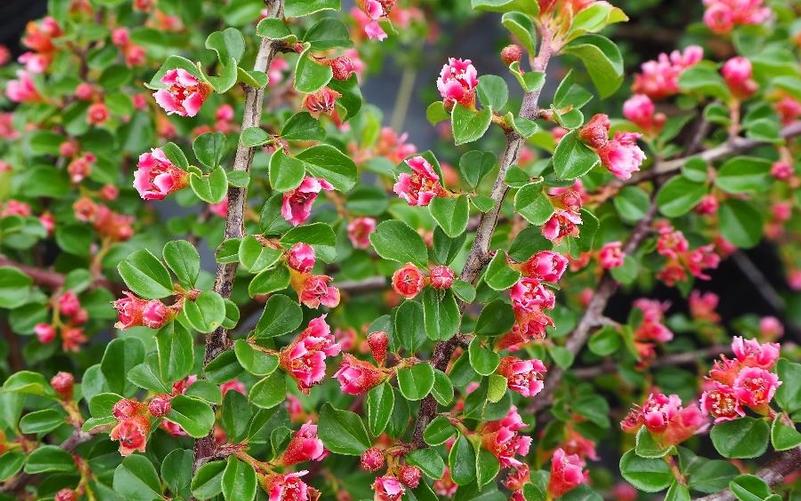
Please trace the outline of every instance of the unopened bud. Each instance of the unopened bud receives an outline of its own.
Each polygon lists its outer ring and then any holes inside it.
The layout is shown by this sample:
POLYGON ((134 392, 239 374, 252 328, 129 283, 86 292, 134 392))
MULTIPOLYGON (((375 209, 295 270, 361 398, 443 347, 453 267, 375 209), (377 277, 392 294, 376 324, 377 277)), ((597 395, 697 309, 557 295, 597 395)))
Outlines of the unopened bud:
POLYGON ((500 57, 504 64, 508 66, 515 62, 519 62, 522 57, 522 51, 521 47, 515 44, 512 44, 505 47, 501 50, 500 57))

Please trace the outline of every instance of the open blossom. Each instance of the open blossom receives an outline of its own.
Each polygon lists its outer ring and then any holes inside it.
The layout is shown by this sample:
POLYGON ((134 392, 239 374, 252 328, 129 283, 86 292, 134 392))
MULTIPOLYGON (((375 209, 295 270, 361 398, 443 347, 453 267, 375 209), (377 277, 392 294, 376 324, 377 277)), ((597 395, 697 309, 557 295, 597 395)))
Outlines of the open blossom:
POLYGON ((523 463, 514 456, 519 455, 524 456, 528 454, 532 441, 531 437, 520 435, 519 431, 526 427, 515 406, 512 406, 506 416, 500 420, 488 422, 480 430, 484 447, 490 452, 497 457, 502 467, 520 467, 523 463))
POLYGON ((376 230, 376 220, 371 217, 356 217, 348 223, 347 230, 348 238, 355 249, 368 249, 370 246, 369 236, 376 230))
POLYGON ((293 269, 303 273, 307 273, 311 271, 315 265, 316 261, 316 254, 314 248, 310 245, 302 242, 294 243, 287 253, 287 264, 293 269))
POLYGON ((667 118, 664 113, 657 113, 653 102, 650 97, 644 94, 636 94, 623 103, 623 113, 624 117, 639 127, 644 131, 650 134, 656 134, 660 132, 667 118))
POLYGON ((374 472, 383 468, 386 461, 383 451, 375 447, 370 447, 363 452, 360 457, 360 467, 367 471, 374 472))
POLYGON ((411 263, 407 264, 395 271, 392 277, 392 287, 397 293, 408 299, 412 299, 418 295, 423 289, 425 285, 425 278, 421 270, 411 263))
POLYGON ((719 303, 719 298, 715 293, 709 292, 702 293, 694 289, 691 293, 688 300, 691 317, 696 320, 706 321, 711 323, 715 323, 719 322, 720 318, 716 311, 719 303))
POLYGON ((340 303, 340 292, 338 288, 332 285, 332 277, 325 275, 309 275, 304 278, 302 282, 302 286, 299 292, 299 298, 301 303, 310 308, 316 309, 322 305, 331 308, 335 308, 340 303))
POLYGON ((306 461, 318 461, 323 459, 325 455, 324 445, 318 436, 317 425, 307 422, 301 426, 299 430, 295 432, 290 440, 284 453, 282 459, 284 466, 306 461))
POLYGON ((272 474, 260 477, 263 489, 266 491, 269 501, 317 501, 320 497, 320 492, 309 486, 300 479, 308 473, 307 469, 296 472, 272 474))
POLYGON ((374 492, 374 501, 399 501, 405 493, 405 488, 401 482, 396 477, 389 475, 385 475, 376 478, 375 482, 372 485, 374 492))
POLYGON ((705 430, 708 423, 698 406, 694 403, 682 408, 681 399, 676 394, 668 395, 653 391, 642 406, 635 406, 621 423, 621 427, 625 432, 636 433, 644 425, 648 430, 661 445, 676 445, 683 442, 695 434, 705 430))
POLYGON ((531 278, 523 277, 514 285, 510 288, 510 296, 514 309, 529 312, 545 309, 552 309, 555 305, 555 296, 552 290, 531 278))
POLYGON ((758 87, 757 83, 752 78, 752 64, 746 57, 737 56, 726 61, 721 70, 721 72, 726 83, 734 96, 739 99, 744 99, 755 93, 758 87))
POLYGON ((703 49, 696 45, 690 45, 682 51, 675 50, 669 54, 665 53, 660 54, 657 59, 642 64, 641 73, 636 75, 632 88, 633 92, 646 95, 654 100, 663 99, 679 93, 678 79, 686 69, 695 65, 703 59, 703 49))
POLYGON ((638 145, 637 140, 642 136, 638 133, 624 132, 617 132, 612 140, 611 140, 603 147, 597 150, 599 156, 603 165, 615 176, 619 179, 624 180, 630 179, 633 173, 640 170, 640 166, 646 158, 645 154, 638 145))
POLYGON ((610 269, 619 267, 623 265, 626 257, 623 251, 621 241, 615 241, 604 244, 599 251, 598 258, 601 267, 605 269, 610 269))
POLYGON ((171 194, 187 186, 189 174, 173 164, 160 148, 155 148, 148 152, 141 154, 138 161, 137 169, 134 174, 134 186, 143 200, 162 200, 171 194))
POLYGON ((711 381, 705 384, 705 390, 700 399, 700 406, 704 413, 714 418, 715 424, 740 418, 746 416, 742 403, 738 398, 733 388, 727 385, 715 381, 711 381))
POLYGON ((10 101, 20 103, 35 102, 41 100, 41 96, 38 91, 30 74, 25 71, 17 71, 17 79, 13 80, 9 80, 6 84, 6 95, 10 101))
POLYGON ((335 107, 337 100, 341 97, 341 93, 333 90, 328 87, 324 87, 318 91, 307 95, 304 97, 302 105, 311 115, 317 118, 321 115, 329 115, 333 117, 336 111, 335 107))
POLYGON ((547 328, 554 326, 553 319, 544 312, 537 310, 529 312, 520 310, 514 310, 515 322, 512 328, 512 331, 501 337, 497 344, 498 349, 506 349, 510 351, 514 351, 521 348, 525 344, 534 340, 541 340, 545 338, 547 328))
POLYGON ((507 356, 502 359, 497 370, 498 374, 502 375, 508 380, 508 388, 526 397, 532 397, 538 394, 544 388, 543 378, 547 370, 544 364, 539 359, 524 360, 511 356, 507 356))
POLYGON ((296 189, 284 193, 282 202, 281 213, 284 219, 295 227, 306 222, 310 218, 312 206, 322 190, 328 191, 333 190, 333 186, 326 180, 312 177, 306 177, 296 189))
POLYGON ((393 187, 393 191, 411 206, 427 206, 434 197, 445 195, 445 191, 440 182, 439 176, 429 162, 423 156, 416 156, 406 160, 406 164, 411 168, 412 173, 401 173, 393 187))
POLYGON ((288 346, 281 350, 279 360, 280 366, 295 379, 299 390, 307 394, 311 387, 321 382, 325 375, 326 365, 326 358, 338 355, 342 348, 335 340, 328 325, 325 321, 325 315, 310 321, 306 329, 288 346))
POLYGON ((764 369, 757 367, 746 367, 740 371, 735 380, 733 385, 734 393, 741 402, 751 408, 756 409, 766 407, 772 399, 777 389, 781 384, 777 375, 764 369))
POLYGON ((361 9, 354 8, 351 12, 355 19, 369 39, 383 41, 388 36, 380 25, 378 21, 382 18, 388 17, 394 6, 395 0, 360 0, 361 9))
POLYGON ((714 32, 720 34, 725 34, 731 32, 734 27, 742 25, 752 25, 761 24, 767 21, 771 15, 770 9, 764 6, 763 0, 702 0, 706 8, 703 19, 708 28, 714 32))
POLYGON ((145 452, 147 437, 150 430, 150 424, 148 418, 140 415, 120 421, 110 432, 110 439, 114 441, 119 441, 119 453, 123 456, 127 456, 135 452, 145 452))
POLYGON ((586 476, 583 470, 585 465, 584 461, 576 454, 566 454, 564 450, 560 448, 555 450, 551 460, 551 472, 548 485, 548 490, 551 496, 555 498, 559 497, 584 483, 586 476))
POLYGON ((359 395, 365 393, 378 384, 384 379, 384 374, 381 369, 368 362, 360 360, 349 354, 345 354, 339 369, 333 376, 339 382, 341 390, 345 393, 351 395, 359 395))
POLYGON ((211 91, 211 87, 184 69, 179 68, 166 71, 160 80, 166 87, 155 92, 154 97, 157 103, 169 114, 177 114, 184 117, 192 117, 196 116, 211 91))
POLYGON ((521 265, 521 271, 525 276, 539 280, 555 283, 559 281, 566 270, 568 265, 568 258, 558 252, 550 251, 539 251, 528 260, 521 265))
POLYGON ((374 147, 374 151, 376 155, 387 157, 393 164, 398 164, 408 157, 417 153, 417 149, 415 145, 408 142, 408 133, 398 134, 395 130, 390 127, 382 127, 377 143, 374 147))
POLYGON ((541 228, 541 233, 547 239, 555 243, 560 242, 563 238, 571 236, 578 236, 579 232, 578 226, 582 224, 582 220, 580 214, 576 212, 567 210, 557 209, 545 224, 541 228))
POLYGON ((437 88, 445 104, 446 108, 450 108, 457 103, 470 107, 474 105, 475 101, 475 94, 478 83, 477 70, 473 65, 471 60, 467 59, 449 58, 448 63, 442 67, 437 83, 437 88))

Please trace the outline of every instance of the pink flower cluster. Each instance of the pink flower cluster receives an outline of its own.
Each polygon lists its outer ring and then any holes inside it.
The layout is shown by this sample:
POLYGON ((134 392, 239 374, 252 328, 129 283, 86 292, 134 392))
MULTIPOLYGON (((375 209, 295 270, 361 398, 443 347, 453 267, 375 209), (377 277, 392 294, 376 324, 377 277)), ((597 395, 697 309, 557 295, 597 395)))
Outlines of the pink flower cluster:
POLYGON ((629 433, 637 433, 644 425, 657 442, 663 446, 678 445, 697 433, 704 431, 708 425, 708 421, 696 403, 683 407, 680 397, 674 394, 668 395, 658 392, 652 392, 642 406, 635 406, 620 424, 623 431, 629 433))
MULTIPOLYGON (((87 196, 78 199, 73 205, 73 211, 76 219, 79 221, 90 223, 99 235, 114 242, 126 241, 132 237, 134 233, 133 225, 134 221, 134 216, 117 213, 105 205, 100 203, 95 202, 87 196)), ((111 195, 110 190, 104 190, 106 196, 111 195)), ((55 226, 54 220, 50 225, 55 226)))
POLYGON ((475 103, 475 95, 478 82, 477 70, 469 59, 449 58, 448 63, 442 67, 437 83, 437 88, 444 102, 446 109, 451 109, 457 102, 468 107, 473 107, 475 103))
POLYGON ((337 356, 341 351, 341 346, 336 342, 329 326, 325 321, 325 315, 310 321, 306 329, 299 334, 290 344, 281 350, 279 357, 279 362, 282 369, 295 379, 299 390, 307 395, 311 388, 322 381, 325 375, 326 365, 326 358, 337 356))
POLYGON ((145 63, 147 54, 144 48, 131 41, 129 30, 126 28, 118 28, 113 30, 111 35, 112 43, 119 48, 122 53, 126 63, 126 65, 130 67, 139 66, 145 63))
POLYGON ((633 173, 639 171, 640 166, 647 157, 637 144, 637 140, 642 136, 638 133, 624 132, 616 132, 612 140, 608 139, 611 126, 608 116, 604 114, 595 114, 579 132, 581 139, 599 155, 601 162, 613 175, 622 180, 630 179, 633 173))
POLYGON ((655 343, 663 344, 668 342, 673 339, 673 334, 664 324, 664 315, 670 304, 644 298, 639 298, 634 303, 634 307, 638 309, 642 312, 642 319, 634 333, 634 342, 637 349, 641 364, 646 364, 655 358, 655 343))
POLYGON ((588 472, 584 470, 585 462, 576 454, 568 454, 561 448, 555 450, 551 460, 551 472, 548 485, 548 492, 553 498, 557 498, 574 489, 586 481, 588 477, 588 472))
POLYGON ((647 134, 652 136, 656 135, 662 130, 667 118, 665 114, 660 112, 656 112, 655 105, 649 96, 645 94, 635 94, 623 103, 623 116, 641 129, 647 134))
POLYGON ((719 299, 718 295, 712 292, 701 292, 697 290, 693 290, 689 296, 688 303, 691 317, 695 320, 715 324, 720 321, 720 316, 716 311, 719 303, 719 299))
POLYGON ((715 247, 712 243, 690 250, 689 243, 681 231, 675 229, 667 221, 661 221, 657 228, 659 236, 657 242, 657 252, 668 260, 656 277, 667 285, 672 286, 687 279, 687 272, 698 279, 707 280, 711 277, 705 273, 705 270, 717 268, 720 262, 720 256, 715 253, 715 247))
POLYGON ((114 301, 113 306, 117 310, 118 316, 118 320, 115 324, 115 328, 123 330, 131 327, 144 326, 153 329, 159 329, 171 320, 177 312, 174 309, 167 306, 158 299, 148 300, 140 298, 128 291, 124 291, 124 297, 114 301))
POLYGON ((321 461, 327 456, 327 452, 317 432, 317 425, 307 422, 302 425, 300 429, 293 434, 282 457, 282 463, 285 465, 291 465, 302 462, 309 461, 321 461))
POLYGON ((405 162, 413 172, 399 174, 397 182, 394 184, 393 191, 402 198, 411 206, 427 206, 433 198, 447 194, 440 181, 440 178, 430 163, 423 156, 416 156, 406 160, 405 162))
POLYGON ((283 194, 281 213, 283 218, 293 226, 297 226, 305 223, 311 215, 311 209, 319 194, 322 190, 329 191, 334 189, 332 185, 324 179, 320 179, 312 177, 306 177, 297 188, 283 194))
POLYGON ((498 347, 513 350, 518 349, 530 341, 544 338, 547 326, 553 326, 553 319, 544 311, 555 308, 555 294, 545 283, 557 283, 567 269, 568 261, 564 255, 551 251, 539 251, 528 260, 518 266, 523 276, 510 290, 510 296, 515 316, 515 323, 511 332, 503 336, 498 343, 498 347))
POLYGON ((643 63, 641 67, 641 73, 636 75, 632 88, 633 93, 646 95, 654 100, 661 100, 679 93, 678 79, 686 69, 695 65, 703 59, 703 49, 695 44, 685 48, 683 52, 676 50, 669 54, 665 53, 660 54, 657 59, 643 63))
POLYGON ((442 290, 450 288, 455 278, 455 272, 447 266, 443 265, 439 265, 431 267, 427 277, 422 270, 421 270, 411 263, 407 263, 393 273, 392 280, 392 284, 393 290, 402 296, 407 299, 412 299, 418 295, 424 288, 428 284, 434 288, 442 290))
POLYGON ((619 267, 623 265, 626 257, 622 247, 622 242, 618 241, 605 243, 598 252, 598 261, 602 268, 607 270, 619 267))
POLYGON ((386 377, 385 373, 379 368, 369 362, 358 359, 350 354, 345 354, 338 370, 333 376, 339 382, 341 391, 350 395, 360 395, 365 393, 383 381, 386 377))
POLYGON ((169 114, 176 114, 183 117, 193 117, 197 115, 211 91, 210 85, 200 80, 185 69, 179 68, 166 71, 160 80, 166 87, 155 92, 153 96, 157 103, 169 114))
POLYGON ((32 77, 30 73, 23 70, 17 71, 17 79, 8 81, 6 85, 6 95, 11 102, 22 103, 28 103, 41 101, 42 97, 37 89, 32 77))
POLYGON ((506 378, 508 388, 526 397, 532 397, 538 394, 544 387, 543 379, 548 370, 540 359, 523 360, 513 356, 502 357, 497 373, 506 378))
POLYGON ((51 323, 43 322, 37 323, 34 327, 34 332, 40 343, 45 344, 53 342, 60 331, 63 351, 77 351, 87 340, 82 326, 89 320, 88 311, 81 306, 79 298, 73 291, 67 290, 59 295, 52 304, 57 312, 54 316, 51 323))
POLYGON ((758 88, 758 84, 752 79, 753 74, 751 62, 745 57, 738 56, 730 59, 725 62, 721 70, 724 80, 735 98, 742 100, 747 98, 754 94, 758 88))
POLYGON ((305 243, 299 242, 291 247, 287 253, 287 263, 290 268, 291 278, 290 283, 295 290, 301 303, 310 308, 316 309, 322 305, 331 308, 338 306, 340 299, 340 290, 332 285, 332 277, 325 275, 315 275, 311 273, 316 263, 316 254, 313 247, 305 243))
POLYGON ((171 194, 187 186, 189 179, 189 174, 172 163, 160 148, 155 148, 148 152, 141 154, 138 161, 137 169, 134 173, 134 186, 143 200, 162 200, 171 194))
POLYGON ((311 487, 300 479, 308 473, 308 469, 300 471, 287 473, 275 473, 267 476, 261 477, 261 484, 268 496, 269 501, 317 501, 320 497, 320 492, 316 489, 311 487))
POLYGON ((703 0, 705 7, 704 22, 710 30, 718 34, 726 34, 732 31, 736 26, 761 24, 767 21, 771 17, 771 12, 769 8, 765 6, 763 0, 703 0))
POLYGON ((25 65, 27 71, 34 73, 41 73, 45 72, 54 58, 56 49, 53 40, 63 35, 63 31, 60 25, 53 17, 48 16, 37 22, 32 21, 27 24, 25 34, 22 39, 22 44, 31 50, 22 54, 18 59, 19 62, 25 65))
POLYGON ((524 456, 528 454, 532 441, 531 437, 520 435, 519 432, 526 427, 515 406, 512 406, 505 417, 500 420, 488 422, 481 427, 479 431, 481 435, 483 446, 498 459, 502 467, 517 468, 524 464, 514 456, 519 455, 524 456))
POLYGON ((777 389, 782 383, 773 371, 780 354, 780 346, 776 343, 761 343, 754 339, 745 339, 738 336, 733 339, 731 347, 735 358, 730 359, 723 355, 717 360, 705 379, 704 391, 700 399, 700 404, 703 411, 718 423, 744 417, 746 407, 761 415, 771 415, 770 403, 777 389))
POLYGON ((565 237, 576 237, 580 234, 578 226, 582 224, 580 212, 582 205, 583 194, 580 182, 577 181, 577 185, 573 188, 554 188, 549 191, 549 196, 554 207, 554 213, 549 219, 541 228, 541 234, 547 239, 557 244, 565 237))

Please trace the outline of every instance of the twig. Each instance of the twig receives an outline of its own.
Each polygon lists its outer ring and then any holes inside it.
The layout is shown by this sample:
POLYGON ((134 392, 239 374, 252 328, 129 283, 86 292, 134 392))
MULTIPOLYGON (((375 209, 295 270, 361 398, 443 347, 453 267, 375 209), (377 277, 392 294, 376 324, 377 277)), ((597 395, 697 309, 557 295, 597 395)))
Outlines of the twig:
MULTIPOLYGON (((92 434, 78 429, 76 429, 72 435, 63 442, 61 443, 60 448, 68 452, 72 452, 79 446, 89 441, 93 436, 92 434)), ((15 492, 29 484, 33 475, 26 473, 22 473, 17 476, 9 480, 0 487, 0 492, 15 492)))
MULTIPOLYGON (((65 276, 61 273, 51 270, 23 264, 10 259, 4 256, 0 255, 0 266, 14 267, 31 277, 36 284, 52 290, 60 289, 65 284, 65 276)), ((120 292, 121 294, 122 289, 120 285, 111 282, 107 279, 103 277, 95 278, 93 285, 110 289, 114 292, 120 292)))
POLYGON ((25 367, 25 362, 22 353, 19 338, 11 329, 7 320, 3 319, 0 323, 0 328, 8 345, 9 367, 13 373, 23 370, 25 367))
POLYGON ((731 256, 737 266, 743 273, 746 277, 757 289, 759 293, 763 298, 776 312, 781 313, 785 312, 786 307, 786 303, 762 272, 749 258, 746 254, 738 250, 734 252, 731 256))
MULTIPOLYGON (((798 472, 801 468, 801 448, 796 448, 791 450, 780 453, 772 463, 758 471, 756 475, 771 486, 781 483, 787 475, 798 472)), ((734 501, 738 498, 728 489, 721 492, 696 499, 696 501, 734 501)))
MULTIPOLYGON (((492 235, 497 224, 503 201, 509 188, 505 182, 507 172, 517 159, 519 151, 525 139, 513 130, 506 131, 506 145, 500 159, 499 170, 490 195, 493 202, 493 208, 481 216, 472 246, 460 275, 460 279, 471 284, 476 282, 490 258, 490 245, 492 235)), ((417 448, 425 447, 423 432, 437 411, 437 401, 430 395, 422 401, 413 436, 413 445, 417 448)), ((444 371, 457 347, 463 346, 467 339, 462 335, 458 335, 446 341, 441 341, 436 344, 430 362, 438 369, 444 371)), ((545 72, 552 54, 550 33, 543 29, 540 50, 532 65, 534 71, 545 72)), ((519 116, 530 119, 536 117, 541 88, 525 94, 519 116)), ((464 308, 464 303, 460 303, 460 309, 464 308)))
POLYGON ((393 130, 400 132, 405 124, 407 114, 414 89, 414 85, 417 73, 415 69, 408 64, 401 75, 401 82, 396 97, 391 118, 390 125, 393 130))
MULTIPOLYGON (((720 345, 717 345, 694 351, 678 353, 662 356, 653 361, 648 368, 656 368, 668 366, 674 366, 701 362, 711 357, 714 357, 720 354, 730 354, 732 349, 728 346, 720 345)), ((584 367, 572 370, 572 374, 581 379, 590 379, 604 374, 611 373, 617 371, 618 365, 611 360, 607 360, 602 364, 590 367, 584 367)))
POLYGON ((334 284, 341 292, 353 295, 368 293, 383 289, 387 286, 387 279, 381 275, 360 280, 336 282, 334 284))

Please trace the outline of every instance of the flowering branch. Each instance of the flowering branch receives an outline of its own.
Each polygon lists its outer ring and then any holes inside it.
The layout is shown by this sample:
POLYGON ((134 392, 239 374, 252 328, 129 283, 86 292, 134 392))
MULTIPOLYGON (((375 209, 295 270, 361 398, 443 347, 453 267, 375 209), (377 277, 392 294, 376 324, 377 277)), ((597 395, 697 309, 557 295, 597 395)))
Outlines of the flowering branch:
MULTIPOLYGON (((662 356, 652 362, 648 368, 669 367, 693 363, 699 363, 711 357, 715 357, 721 354, 730 354, 731 350, 730 346, 724 345, 715 345, 701 349, 695 351, 683 352, 662 356)), ((599 376, 603 374, 615 372, 618 366, 614 363, 604 363, 596 366, 579 368, 572 371, 573 376, 583 379, 589 379, 599 376)))

